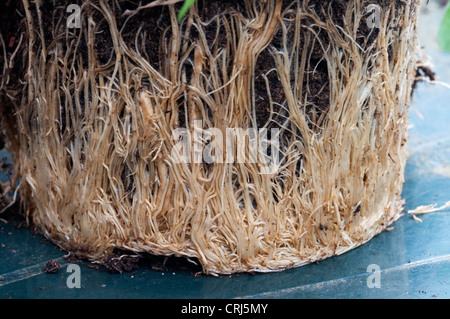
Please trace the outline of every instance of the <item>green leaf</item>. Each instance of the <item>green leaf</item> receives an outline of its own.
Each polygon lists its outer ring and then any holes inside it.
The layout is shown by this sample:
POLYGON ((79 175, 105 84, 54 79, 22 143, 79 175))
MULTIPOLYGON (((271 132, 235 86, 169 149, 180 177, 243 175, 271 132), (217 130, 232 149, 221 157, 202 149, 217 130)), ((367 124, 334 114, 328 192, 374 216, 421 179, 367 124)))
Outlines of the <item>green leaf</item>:
POLYGON ((181 8, 178 14, 177 19, 178 17, 178 22, 180 22, 189 10, 193 4, 194 4, 196 0, 185 0, 182 7, 181 8))
POLYGON ((441 48, 445 51, 450 52, 450 4, 447 8, 443 21, 442 21, 438 35, 438 40, 441 48))

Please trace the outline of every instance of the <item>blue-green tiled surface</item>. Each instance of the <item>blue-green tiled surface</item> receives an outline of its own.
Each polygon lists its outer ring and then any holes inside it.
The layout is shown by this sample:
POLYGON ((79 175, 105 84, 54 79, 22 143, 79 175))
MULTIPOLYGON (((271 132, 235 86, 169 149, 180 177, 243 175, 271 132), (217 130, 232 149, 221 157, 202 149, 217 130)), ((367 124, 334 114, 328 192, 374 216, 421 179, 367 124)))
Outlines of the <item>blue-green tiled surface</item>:
MULTIPOLYGON (((450 298, 450 208, 439 212, 419 216, 424 222, 418 223, 407 214, 393 225, 394 229, 381 234, 366 244, 341 256, 331 258, 318 263, 274 274, 246 274, 221 278, 202 276, 197 278, 187 271, 178 270, 162 272, 145 267, 131 273, 114 274, 104 269, 91 269, 86 262, 80 263, 81 275, 81 288, 69 289, 65 283, 70 274, 66 271, 67 261, 63 258, 64 253, 38 235, 33 236, 29 229, 16 227, 0 221, 0 298, 307 298, 450 298), (369 288, 367 282, 369 275, 366 268, 373 263, 381 267, 380 288, 369 288), (63 265, 57 274, 46 274, 41 271, 49 259, 56 259, 63 265)), ((406 201, 405 212, 421 205, 435 204, 442 205, 450 200, 450 89, 440 85, 420 84, 415 94, 410 116, 411 123, 409 144, 410 158, 407 164, 403 196, 406 201)), ((440 52, 435 46, 429 45, 428 53, 432 58, 441 81, 450 83, 450 54, 440 52)), ((429 12, 423 19, 425 25, 434 18, 429 12)), ((430 34, 426 29, 424 42, 431 43, 430 34)))

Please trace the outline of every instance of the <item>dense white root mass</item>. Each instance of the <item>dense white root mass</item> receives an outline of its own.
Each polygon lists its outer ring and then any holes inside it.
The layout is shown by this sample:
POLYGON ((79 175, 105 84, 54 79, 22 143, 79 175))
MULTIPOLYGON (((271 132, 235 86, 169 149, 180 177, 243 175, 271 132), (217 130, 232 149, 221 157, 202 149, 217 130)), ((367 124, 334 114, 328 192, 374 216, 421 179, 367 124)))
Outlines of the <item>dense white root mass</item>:
MULTIPOLYGON (((262 272, 277 271, 303 265, 346 252, 366 242, 384 230, 401 216, 409 103, 417 66, 416 21, 420 4, 417 0, 292 1, 270 0, 198 1, 181 22, 177 21, 179 1, 147 1, 140 5, 130 1, 79 1, 81 28, 67 26, 67 6, 74 1, 21 1, 23 35, 16 38, 17 50, 15 55, 3 53, 3 73, 19 56, 23 73, 20 90, 1 80, 2 122, 20 185, 19 192, 28 219, 38 226, 46 237, 64 249, 95 261, 101 260, 115 249, 198 258, 205 273, 218 274, 253 271, 262 272), (279 128, 279 168, 269 174, 263 174, 261 163, 249 161, 229 163, 225 161, 179 163, 172 152, 178 141, 171 134, 178 128, 206 131, 213 128, 225 132, 227 128, 279 128), (377 25, 369 27, 368 18, 377 25)), ((249 153, 249 144, 239 143, 233 152, 249 153)))

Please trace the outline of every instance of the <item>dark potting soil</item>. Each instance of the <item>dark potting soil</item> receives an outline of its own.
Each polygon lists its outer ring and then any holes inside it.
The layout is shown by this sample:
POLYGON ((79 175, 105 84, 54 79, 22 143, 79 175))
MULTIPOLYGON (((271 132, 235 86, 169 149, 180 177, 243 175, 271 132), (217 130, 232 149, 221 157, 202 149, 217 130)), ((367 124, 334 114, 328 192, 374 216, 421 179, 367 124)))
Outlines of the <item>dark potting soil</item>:
POLYGON ((61 266, 58 261, 53 260, 49 260, 46 265, 44 269, 43 268, 43 272, 50 274, 54 274, 58 273, 61 266))
MULTIPOLYGON (((124 15, 125 10, 134 10, 138 7, 136 3, 130 1, 120 2, 120 8, 115 7, 114 3, 110 4, 116 12, 115 19, 118 27, 121 31, 124 42, 132 49, 140 52, 156 70, 163 71, 167 53, 163 51, 163 42, 171 36, 169 9, 165 6, 158 6, 145 10, 141 10, 132 16, 124 15), (136 41, 138 30, 145 37, 143 42, 141 37, 136 41), (168 30, 164 37, 164 30, 168 30)), ((286 109, 284 92, 277 73, 274 69, 275 62, 271 52, 272 48, 281 49, 281 30, 279 30, 277 37, 257 58, 254 74, 255 111, 257 126, 263 127, 271 117, 269 93, 263 75, 266 75, 270 84, 270 97, 274 103, 271 122, 268 128, 277 127, 289 116, 286 109)), ((239 13, 245 15, 246 9, 242 2, 233 0, 219 1, 208 1, 198 0, 199 13, 203 21, 208 22, 204 27, 206 38, 211 47, 212 51, 217 53, 225 45, 227 37, 224 27, 220 28, 217 38, 217 25, 212 21, 217 13, 228 14, 239 13)), ((327 110, 329 101, 328 76, 328 65, 321 59, 323 51, 317 42, 315 47, 302 49, 313 51, 310 69, 306 72, 311 75, 304 81, 307 86, 308 101, 313 103, 320 110, 327 110)), ((114 61, 115 53, 113 42, 108 23, 104 17, 99 11, 87 6, 85 12, 92 18, 96 28, 95 45, 96 57, 100 65, 107 65, 114 61)), ((44 43, 47 47, 51 46, 59 31, 54 27, 65 22, 62 18, 68 16, 66 10, 68 2, 64 0, 44 1, 41 7, 44 43)), ((82 59, 83 66, 88 69, 87 41, 85 37, 81 37, 78 46, 78 52, 82 59)), ((194 28, 188 40, 189 45, 198 41, 198 34, 194 28)), ((330 5, 339 13, 343 6, 339 1, 331 1, 330 5)), ((184 103, 180 102, 180 126, 184 125, 184 103)), ((184 67, 189 81, 192 70, 190 63, 185 63, 184 67)), ((32 16, 35 21, 40 20, 32 6, 32 16)), ((288 33, 288 42, 293 35, 291 27, 288 33)), ((82 5, 82 1, 78 0, 69 3, 82 5)), ((284 1, 284 6, 290 5, 292 1, 284 1)), ((35 53, 40 50, 36 41, 35 53)), ((152 1, 143 1, 143 6, 152 1)), ((318 5, 312 0, 311 6, 318 5)), ((84 19, 81 23, 86 23, 88 19, 84 19)), ((63 118, 61 125, 65 127, 63 118)), ((177 11, 181 4, 177 4, 177 11)), ((231 65, 228 71, 231 72, 231 65)))
POLYGON ((156 271, 162 272, 181 271, 190 273, 195 275, 203 270, 199 262, 196 258, 189 258, 173 256, 159 256, 146 253, 134 254, 131 252, 117 249, 103 260, 103 265, 111 272, 116 272, 120 273, 125 272, 131 272, 140 269, 150 269, 156 271))
POLYGON ((436 74, 430 67, 424 66, 419 66, 416 71, 416 79, 413 83, 413 87, 412 94, 413 94, 416 88, 418 83, 425 80, 434 81, 436 80, 436 74))
MULTIPOLYGON (((109 4, 116 12, 115 19, 124 41, 133 50, 139 51, 156 70, 162 71, 167 60, 163 43, 171 36, 169 9, 165 6, 159 6, 139 11, 131 16, 123 14, 128 10, 135 10, 138 6, 138 2, 128 1, 120 1, 109 4), (138 32, 143 36, 136 39, 138 32)), ((268 123, 268 128, 279 127, 289 117, 283 88, 275 68, 275 63, 272 53, 273 49, 283 49, 281 40, 283 36, 280 28, 274 40, 256 58, 256 65, 253 76, 254 82, 254 104, 257 127, 262 127, 268 123), (268 90, 264 75, 270 84, 268 90)), ((302 99, 305 106, 305 113, 311 123, 311 128, 316 125, 320 115, 328 110, 330 101, 328 66, 323 57, 323 48, 317 40, 307 48, 301 36, 299 47, 312 53, 303 81, 304 90, 302 99)), ((223 26, 217 27, 213 20, 217 14, 229 14, 238 13, 244 15, 247 11, 243 2, 234 0, 214 1, 198 0, 199 13, 205 23, 204 32, 213 52, 218 52, 226 43, 227 35, 223 26)), ((86 6, 81 23, 87 23, 86 16, 91 16, 97 30, 94 43, 97 59, 100 65, 108 65, 114 61, 115 52, 108 22, 100 12, 90 6, 86 6)), ((82 5, 83 1, 55 0, 57 1, 44 1, 41 7, 43 36, 47 47, 51 46, 61 28, 56 26, 64 25, 67 14, 66 10, 68 3, 82 5)), ((333 0, 310 0, 308 6, 318 14, 319 18, 323 15, 323 20, 330 10, 335 20, 334 24, 342 26, 347 1, 333 0)), ((6 18, 0 24, 3 34, 7 34, 7 41, 18 41, 21 18, 15 15, 14 19, 6 18)), ((366 23, 360 23, 357 39, 358 44, 364 49, 368 48, 376 38, 379 29, 369 28, 366 23)), ((330 42, 325 32, 314 25, 313 21, 304 20, 301 27, 313 29, 320 41, 325 44, 330 42)), ((88 68, 87 41, 83 35, 78 44, 78 51, 82 58, 84 67, 88 68)), ((393 2, 400 14, 405 5, 399 0, 379 0, 373 2, 387 9, 393 2)), ((179 121, 180 127, 185 127, 185 112, 184 101, 180 98, 179 121)), ((13 1, 7 1, 8 5, 4 8, 12 17, 20 5, 13 1)), ((288 45, 293 43, 293 28, 290 22, 285 21, 287 28, 286 36, 288 45)), ((199 36, 194 27, 189 38, 184 40, 190 44, 195 43, 199 36)), ((189 83, 192 70, 191 63, 184 63, 184 67, 189 83)), ((22 64, 14 73, 23 75, 13 82, 19 84, 24 73, 22 64)), ((35 22, 39 20, 33 7, 31 11, 35 22)), ((292 4, 292 0, 285 0, 282 5, 286 7, 292 4)), ((65 119, 61 119, 62 132, 64 131, 65 119)), ((143 6, 153 1, 142 1, 143 6)), ((291 74, 291 80, 295 79, 295 74, 291 74)), ((181 3, 175 5, 178 11, 181 3)), ((84 98, 80 102, 84 105, 84 98)), ((36 53, 40 49, 36 47, 36 53)))

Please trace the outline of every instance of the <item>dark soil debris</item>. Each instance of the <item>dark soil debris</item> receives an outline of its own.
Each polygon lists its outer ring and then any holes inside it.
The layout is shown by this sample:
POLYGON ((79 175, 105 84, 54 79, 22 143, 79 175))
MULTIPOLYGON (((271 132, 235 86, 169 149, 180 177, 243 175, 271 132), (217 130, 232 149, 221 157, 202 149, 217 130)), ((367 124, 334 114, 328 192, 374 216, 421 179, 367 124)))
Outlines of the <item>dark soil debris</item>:
POLYGON ((435 81, 436 79, 436 74, 431 68, 424 66, 419 66, 416 71, 416 79, 413 84, 413 88, 412 93, 414 92, 417 86, 417 82, 418 83, 425 80, 426 79, 430 81, 435 81))
POLYGON ((111 272, 115 273, 130 272, 138 268, 139 256, 123 254, 121 255, 114 253, 105 258, 103 262, 104 266, 111 272))
POLYGON ((61 266, 58 261, 53 260, 49 260, 46 265, 46 266, 43 270, 44 273, 53 274, 54 274, 58 273, 61 266))
POLYGON ((63 257, 68 261, 68 262, 72 264, 76 264, 80 262, 80 259, 76 258, 78 257, 73 254, 74 253, 69 252, 69 254, 63 257))

